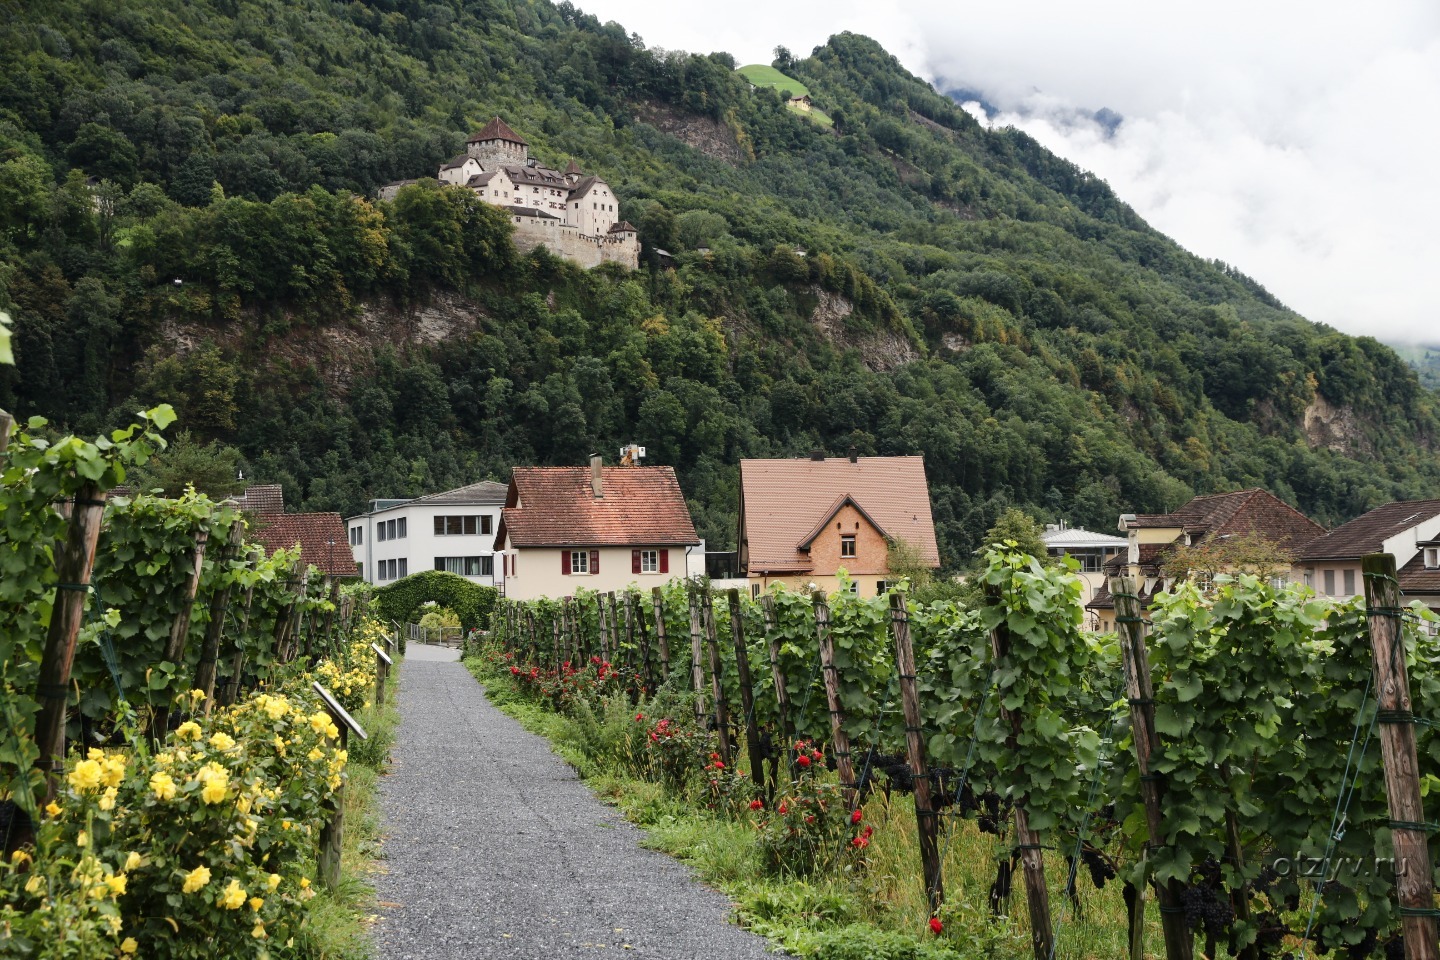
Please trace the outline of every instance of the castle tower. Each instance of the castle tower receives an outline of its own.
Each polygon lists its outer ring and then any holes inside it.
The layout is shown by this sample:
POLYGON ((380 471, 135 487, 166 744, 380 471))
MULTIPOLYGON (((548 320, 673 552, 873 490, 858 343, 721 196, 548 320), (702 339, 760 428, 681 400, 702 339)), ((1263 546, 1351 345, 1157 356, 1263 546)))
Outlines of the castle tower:
POLYGON ((528 143, 497 116, 492 119, 483 129, 471 136, 467 142, 467 154, 479 162, 486 172, 492 172, 504 165, 524 165, 528 159, 528 143))
POLYGON ((574 159, 572 158, 564 171, 564 175, 569 183, 573 185, 579 181, 583 175, 580 168, 574 159))

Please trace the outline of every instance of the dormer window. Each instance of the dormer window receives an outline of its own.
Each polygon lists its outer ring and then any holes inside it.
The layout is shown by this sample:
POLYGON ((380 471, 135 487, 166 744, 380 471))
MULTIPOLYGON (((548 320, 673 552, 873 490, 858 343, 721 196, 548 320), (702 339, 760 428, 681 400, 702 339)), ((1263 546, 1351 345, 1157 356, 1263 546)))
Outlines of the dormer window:
POLYGON ((1424 564, 1426 569, 1440 569, 1440 547, 1427 547, 1424 552, 1424 564))

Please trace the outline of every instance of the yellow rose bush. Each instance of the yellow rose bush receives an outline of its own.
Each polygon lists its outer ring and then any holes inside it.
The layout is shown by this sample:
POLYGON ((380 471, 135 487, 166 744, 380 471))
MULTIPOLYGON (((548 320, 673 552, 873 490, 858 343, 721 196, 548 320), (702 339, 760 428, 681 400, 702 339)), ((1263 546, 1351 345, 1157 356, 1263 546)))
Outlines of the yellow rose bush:
POLYGON ((373 642, 385 650, 385 640, 388 635, 380 624, 373 620, 366 620, 356 630, 351 641, 339 647, 335 656, 320 662, 315 669, 316 679, 334 694, 339 703, 352 714, 363 708, 372 697, 376 677, 375 666, 376 656, 371 646, 373 642))
POLYGON ((346 754, 335 741, 338 732, 313 696, 262 692, 209 718, 195 717, 180 725, 156 752, 94 750, 70 758, 61 790, 38 824, 35 851, 0 866, 0 954, 42 948, 45 957, 142 957, 160 960, 214 960, 218 944, 227 958, 284 956, 283 945, 304 923, 303 905, 313 894, 303 870, 314 855, 318 833, 345 773, 346 754))

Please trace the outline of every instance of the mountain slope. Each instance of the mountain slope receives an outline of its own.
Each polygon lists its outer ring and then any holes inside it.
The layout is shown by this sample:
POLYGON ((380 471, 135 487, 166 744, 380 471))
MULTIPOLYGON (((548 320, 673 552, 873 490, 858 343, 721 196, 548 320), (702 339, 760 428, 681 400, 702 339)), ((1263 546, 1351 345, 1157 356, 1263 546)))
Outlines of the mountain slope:
POLYGON ((781 65, 836 122, 828 133, 795 116, 772 90, 751 90, 728 57, 653 52, 618 26, 541 2, 122 1, 99 15, 90 0, 16 6, 0 38, 0 304, 15 314, 18 373, 0 371, 0 406, 94 429, 150 397, 170 397, 196 435, 239 445, 251 478, 284 482, 292 504, 353 512, 370 496, 405 496, 503 473, 514 463, 570 463, 634 439, 677 468, 702 533, 713 545, 733 542, 737 459, 827 450, 925 454, 945 562, 964 564, 981 533, 1008 504, 1106 529, 1120 511, 1167 510, 1193 493, 1262 484, 1330 524, 1392 497, 1431 495, 1439 482, 1433 397, 1389 348, 1307 323, 1233 268, 1196 259, 1147 226, 1104 185, 1015 131, 986 131, 865 37, 839 34, 807 59, 781 65), (493 114, 502 115, 547 163, 576 161, 610 181, 645 244, 640 272, 583 271, 544 255, 516 256, 503 217, 446 190, 415 188, 388 204, 357 200, 388 180, 429 175, 493 114), (673 271, 653 258, 655 247, 679 254, 673 271))

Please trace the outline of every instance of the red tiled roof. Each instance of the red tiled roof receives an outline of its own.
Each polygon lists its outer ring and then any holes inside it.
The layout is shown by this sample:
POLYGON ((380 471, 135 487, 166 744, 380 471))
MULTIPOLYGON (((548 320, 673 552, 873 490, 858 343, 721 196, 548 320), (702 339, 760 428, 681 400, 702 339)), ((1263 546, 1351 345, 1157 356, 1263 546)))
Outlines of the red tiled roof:
POLYGON ((340 577, 353 577, 359 574, 354 562, 346 528, 339 513, 317 513, 268 515, 260 517, 251 533, 271 553, 283 549, 292 549, 298 543, 301 547, 302 563, 315 566, 325 575, 340 577))
MULTIPOLYGON (((1150 543, 1138 545, 1139 555, 1139 563, 1142 569, 1153 573, 1157 572, 1168 553, 1174 549, 1174 543, 1150 543)), ((1106 560, 1104 567, 1107 574, 1118 575, 1129 567, 1128 550, 1124 550, 1106 560)))
POLYGON ((525 146, 529 146, 527 142, 517 134, 502 120, 497 115, 481 130, 470 137, 467 142, 481 142, 491 140, 500 140, 525 146))
POLYGON ((576 546, 694 545, 700 542, 673 468, 666 466, 644 467, 602 467, 602 498, 593 496, 590 467, 515 467, 496 540, 515 547, 576 546))
POLYGON ((920 456, 862 457, 853 462, 847 458, 756 460, 741 460, 741 504, 740 533, 746 553, 746 566, 750 573, 809 570, 812 562, 800 548, 847 496, 891 539, 907 541, 919 551, 922 560, 936 568, 940 563, 923 460, 920 456))
POLYGON ((1311 541, 1301 553, 1300 559, 1306 561, 1354 559, 1380 551, 1385 540, 1411 527, 1440 514, 1440 500, 1422 500, 1418 501, 1399 501, 1381 506, 1338 527, 1324 536, 1311 541))
POLYGON ((1401 591, 1408 599, 1416 597, 1433 597, 1440 596, 1440 569, 1427 569, 1424 564, 1424 550, 1422 549, 1398 574, 1399 586, 1401 591))
POLYGON ((277 484, 251 485, 239 496, 232 498, 240 510, 263 516, 284 513, 283 493, 281 485, 277 484))
POLYGON ((1128 522, 1129 526, 1140 528, 1170 527, 1181 528, 1192 533, 1192 542, 1199 543, 1227 536, 1259 535, 1291 554, 1296 554, 1317 538, 1325 534, 1326 529, 1264 489, 1253 488, 1242 491, 1196 497, 1169 515, 1141 515, 1128 522))

